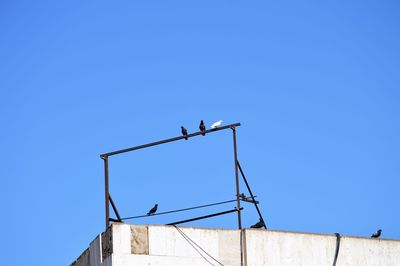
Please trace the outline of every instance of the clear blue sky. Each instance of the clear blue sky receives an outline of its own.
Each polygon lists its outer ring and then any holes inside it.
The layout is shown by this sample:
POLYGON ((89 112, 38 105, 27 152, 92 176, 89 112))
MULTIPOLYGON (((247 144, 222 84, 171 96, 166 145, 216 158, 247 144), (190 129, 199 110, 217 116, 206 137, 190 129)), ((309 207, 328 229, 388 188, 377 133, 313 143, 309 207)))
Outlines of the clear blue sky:
MULTIPOLYGON (((182 124, 191 132, 196 131, 200 118, 208 124, 221 119, 226 123, 241 122, 238 132, 239 158, 256 195, 268 226, 272 229, 368 236, 380 227, 387 238, 400 238, 400 192, 400 4, 395 1, 85 1, 1 1, 0 6, 0 48, 1 194, 2 261, 4 265, 69 265, 104 228, 104 194, 102 153, 179 135, 182 124)), ((161 211, 234 198, 235 192, 231 134, 227 131, 110 158, 110 190, 123 216, 144 214, 157 202, 161 211)), ((165 223, 232 208, 230 204, 202 211, 133 221, 139 223, 165 223)), ((236 215, 229 215, 187 225, 236 228, 236 215)), ((243 222, 246 228, 258 220, 253 206, 244 205, 243 222)))

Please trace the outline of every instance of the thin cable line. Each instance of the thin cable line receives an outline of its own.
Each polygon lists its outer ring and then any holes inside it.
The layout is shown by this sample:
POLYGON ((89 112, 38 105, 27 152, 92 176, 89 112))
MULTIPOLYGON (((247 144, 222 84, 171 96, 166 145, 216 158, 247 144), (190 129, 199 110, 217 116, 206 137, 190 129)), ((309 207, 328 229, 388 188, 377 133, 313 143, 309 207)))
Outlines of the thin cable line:
MULTIPOLYGON (((195 241, 191 241, 191 239, 182 231, 177 228, 178 227, 174 225, 174 226, 177 230, 188 243, 198 252, 200 256, 201 256, 211 265, 216 266, 208 260, 194 245, 195 244, 197 244, 193 242, 195 241)), ((205 253, 207 254, 206 251, 205 253)))
POLYGON ((133 216, 129 217, 121 218, 121 220, 125 220, 141 218, 145 217, 149 217, 158 215, 162 215, 166 214, 179 212, 191 210, 195 209, 208 207, 217 205, 224 204, 237 201, 236 200, 235 198, 235 200, 231 200, 225 201, 209 204, 203 205, 187 208, 175 210, 163 212, 157 213, 151 215, 147 215, 133 216))
POLYGON ((174 226, 177 230, 182 236, 193 248, 194 249, 195 249, 198 254, 211 265, 216 266, 208 260, 197 248, 193 245, 185 234, 179 230, 178 229, 175 225, 174 226))
POLYGON ((341 237, 339 233, 335 233, 336 237, 336 246, 334 259, 333 266, 336 266, 336 264, 339 252, 340 246, 340 241, 341 237))
POLYGON ((179 228, 175 225, 174 226, 178 231, 178 232, 182 233, 180 234, 186 238, 184 239, 188 238, 186 239, 191 242, 199 248, 212 259, 219 264, 219 265, 224 266, 222 263, 217 260, 207 252, 200 246, 188 236, 179 228))

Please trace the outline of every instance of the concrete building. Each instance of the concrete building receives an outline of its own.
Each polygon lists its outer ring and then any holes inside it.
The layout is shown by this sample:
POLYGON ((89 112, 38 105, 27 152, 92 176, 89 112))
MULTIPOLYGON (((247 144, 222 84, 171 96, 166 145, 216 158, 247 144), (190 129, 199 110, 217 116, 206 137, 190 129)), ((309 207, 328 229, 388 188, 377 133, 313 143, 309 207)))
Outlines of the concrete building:
POLYGON ((358 265, 369 266, 400 266, 400 240, 375 239, 356 237, 328 235, 255 229, 233 230, 167 226, 161 225, 133 225, 114 223, 106 232, 96 237, 90 245, 76 261, 70 265, 77 266, 122 266, 145 265, 157 266, 164 265, 184 266, 219 265, 240 266, 243 257, 243 265, 252 266, 294 266, 298 265, 311 266, 332 266, 334 261, 337 248, 339 248, 336 265, 341 266, 358 265))

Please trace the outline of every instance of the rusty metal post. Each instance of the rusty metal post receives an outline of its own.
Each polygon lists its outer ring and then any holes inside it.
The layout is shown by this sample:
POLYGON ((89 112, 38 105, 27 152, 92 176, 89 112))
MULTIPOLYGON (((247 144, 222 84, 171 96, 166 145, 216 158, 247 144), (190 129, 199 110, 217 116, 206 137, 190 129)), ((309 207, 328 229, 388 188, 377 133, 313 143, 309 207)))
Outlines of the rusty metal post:
POLYGON ((101 157, 104 161, 104 172, 105 190, 105 219, 106 231, 109 226, 110 219, 109 218, 109 197, 109 185, 108 166, 108 156, 103 156, 101 157))
POLYGON ((236 188, 237 205, 238 221, 238 228, 240 231, 240 246, 241 266, 245 265, 244 264, 244 260, 243 239, 243 233, 241 221, 241 213, 240 200, 240 196, 239 179, 237 154, 236 133, 236 128, 232 127, 233 134, 234 154, 235 168, 236 188))
POLYGON ((239 177, 237 161, 237 154, 236 135, 236 128, 234 127, 232 127, 233 133, 234 155, 235 165, 236 188, 237 205, 238 215, 238 229, 242 229, 241 219, 240 202, 240 198, 239 181, 239 177))
POLYGON ((122 222, 120 215, 114 202, 109 192, 109 202, 110 202, 115 214, 116 215, 118 220, 116 221, 121 222, 122 222))

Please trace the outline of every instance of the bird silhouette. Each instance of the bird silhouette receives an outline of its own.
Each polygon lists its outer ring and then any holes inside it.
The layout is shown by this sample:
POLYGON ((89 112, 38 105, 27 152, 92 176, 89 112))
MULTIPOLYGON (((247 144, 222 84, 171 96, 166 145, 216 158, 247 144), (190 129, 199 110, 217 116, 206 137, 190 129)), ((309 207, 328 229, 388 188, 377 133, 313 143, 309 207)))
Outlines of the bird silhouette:
POLYGON ((255 224, 250 227, 252 228, 260 228, 264 227, 264 223, 262 219, 261 218, 258 220, 260 221, 255 224))
POLYGON ((381 234, 382 230, 380 229, 378 230, 373 234, 372 234, 371 238, 379 238, 381 234))
POLYGON ((157 210, 158 206, 158 204, 154 204, 156 205, 146 214, 149 216, 155 214, 157 210))
POLYGON ((218 127, 222 124, 223 120, 220 120, 218 121, 213 124, 212 123, 211 129, 214 129, 218 127))
POLYGON ((203 120, 201 120, 199 127, 200 131, 201 131, 203 136, 205 136, 204 130, 205 132, 206 128, 203 120))
POLYGON ((243 201, 251 203, 259 204, 259 201, 252 201, 254 200, 250 197, 247 197, 244 193, 240 193, 242 194, 239 194, 239 196, 241 199, 243 201))
POLYGON ((187 129, 182 126, 181 127, 181 131, 183 136, 185 136, 185 140, 188 140, 187 134, 188 135, 187 129))

